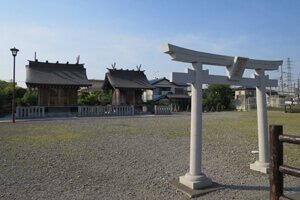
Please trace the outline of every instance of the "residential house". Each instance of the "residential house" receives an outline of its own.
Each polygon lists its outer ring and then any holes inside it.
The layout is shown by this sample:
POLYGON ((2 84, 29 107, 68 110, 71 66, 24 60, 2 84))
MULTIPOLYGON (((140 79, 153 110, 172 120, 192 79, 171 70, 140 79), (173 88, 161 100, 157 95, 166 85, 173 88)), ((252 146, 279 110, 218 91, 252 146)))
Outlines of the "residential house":
MULTIPOLYGON (((234 96, 236 109, 241 111, 248 110, 256 108, 256 88, 250 87, 239 87, 233 89, 234 91, 234 96)), ((266 94, 267 104, 268 107, 282 107, 284 104, 284 97, 278 94, 278 92, 274 90, 266 90, 266 94)))
POLYGON ((175 84, 177 83, 171 82, 166 78, 164 76, 163 78, 155 79, 149 81, 150 83, 154 88, 153 90, 146 90, 143 95, 143 98, 144 102, 153 102, 154 104, 158 104, 171 105, 173 111, 177 111, 190 110, 191 100, 190 96, 188 95, 188 91, 189 85, 175 84))

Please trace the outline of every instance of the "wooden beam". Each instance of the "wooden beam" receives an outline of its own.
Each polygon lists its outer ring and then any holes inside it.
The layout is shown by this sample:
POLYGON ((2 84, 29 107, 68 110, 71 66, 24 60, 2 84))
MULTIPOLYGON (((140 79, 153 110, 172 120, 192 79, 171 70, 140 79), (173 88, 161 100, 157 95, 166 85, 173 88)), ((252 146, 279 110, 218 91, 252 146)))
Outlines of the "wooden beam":
POLYGON ((298 168, 293 167, 285 165, 283 165, 279 167, 279 171, 285 174, 287 174, 292 176, 299 177, 300 179, 300 169, 298 168))
POLYGON ((284 135, 279 136, 279 140, 282 142, 286 142, 294 144, 300 144, 300 137, 298 136, 288 135, 284 134, 284 135))

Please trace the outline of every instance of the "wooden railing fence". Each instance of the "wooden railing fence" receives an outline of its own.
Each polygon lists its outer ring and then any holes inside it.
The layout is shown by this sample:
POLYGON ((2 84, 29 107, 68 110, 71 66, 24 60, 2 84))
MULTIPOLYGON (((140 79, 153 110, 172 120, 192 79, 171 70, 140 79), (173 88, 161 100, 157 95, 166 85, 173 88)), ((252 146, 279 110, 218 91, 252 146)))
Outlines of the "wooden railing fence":
POLYGON ((283 192, 283 174, 286 174, 300 178, 300 169, 286 165, 283 164, 283 142, 300 145, 300 137, 298 136, 287 135, 283 134, 283 127, 280 125, 271 125, 269 126, 270 148, 270 200, 286 200, 290 199, 290 198, 284 195, 283 192))

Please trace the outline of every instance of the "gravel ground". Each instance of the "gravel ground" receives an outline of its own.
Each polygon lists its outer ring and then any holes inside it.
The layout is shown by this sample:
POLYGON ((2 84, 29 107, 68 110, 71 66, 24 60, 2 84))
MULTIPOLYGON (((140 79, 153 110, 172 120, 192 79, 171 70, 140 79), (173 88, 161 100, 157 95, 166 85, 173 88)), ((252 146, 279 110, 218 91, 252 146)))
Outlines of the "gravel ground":
MULTIPOLYGON (((10 123, 0 123, 0 199, 112 199, 190 199, 185 195, 170 186, 169 181, 176 179, 188 171, 189 155, 189 126, 190 118, 186 114, 166 117, 120 118, 111 119, 97 118, 87 118, 63 120, 19 122, 14 125, 10 123)), ((225 188, 195 199, 261 199, 268 196, 268 176, 249 170, 249 164, 255 161, 257 156, 249 153, 257 148, 256 126, 245 129, 245 137, 236 125, 245 122, 242 121, 246 116, 254 125, 256 119, 244 113, 232 112, 224 112, 222 113, 209 113, 204 115, 203 171, 215 181, 225 188), (236 121, 231 124, 227 123, 226 119, 236 121), (252 136, 246 135, 247 131, 253 132, 252 136)), ((300 186, 299 179, 287 176, 285 180, 285 188, 290 190, 300 186)), ((299 164, 297 160, 293 163, 299 164)))

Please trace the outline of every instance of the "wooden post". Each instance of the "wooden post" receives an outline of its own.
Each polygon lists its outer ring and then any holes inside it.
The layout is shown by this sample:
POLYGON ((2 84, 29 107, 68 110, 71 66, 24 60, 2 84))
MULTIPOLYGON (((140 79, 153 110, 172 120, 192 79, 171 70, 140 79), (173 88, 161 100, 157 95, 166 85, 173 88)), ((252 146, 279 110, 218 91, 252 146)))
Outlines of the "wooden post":
POLYGON ((282 142, 279 141, 279 136, 282 135, 283 131, 283 127, 280 125, 270 125, 269 127, 270 147, 270 194, 270 200, 279 200, 280 196, 284 195, 283 194, 283 173, 279 171, 279 167, 284 164, 283 163, 283 146, 282 142))

